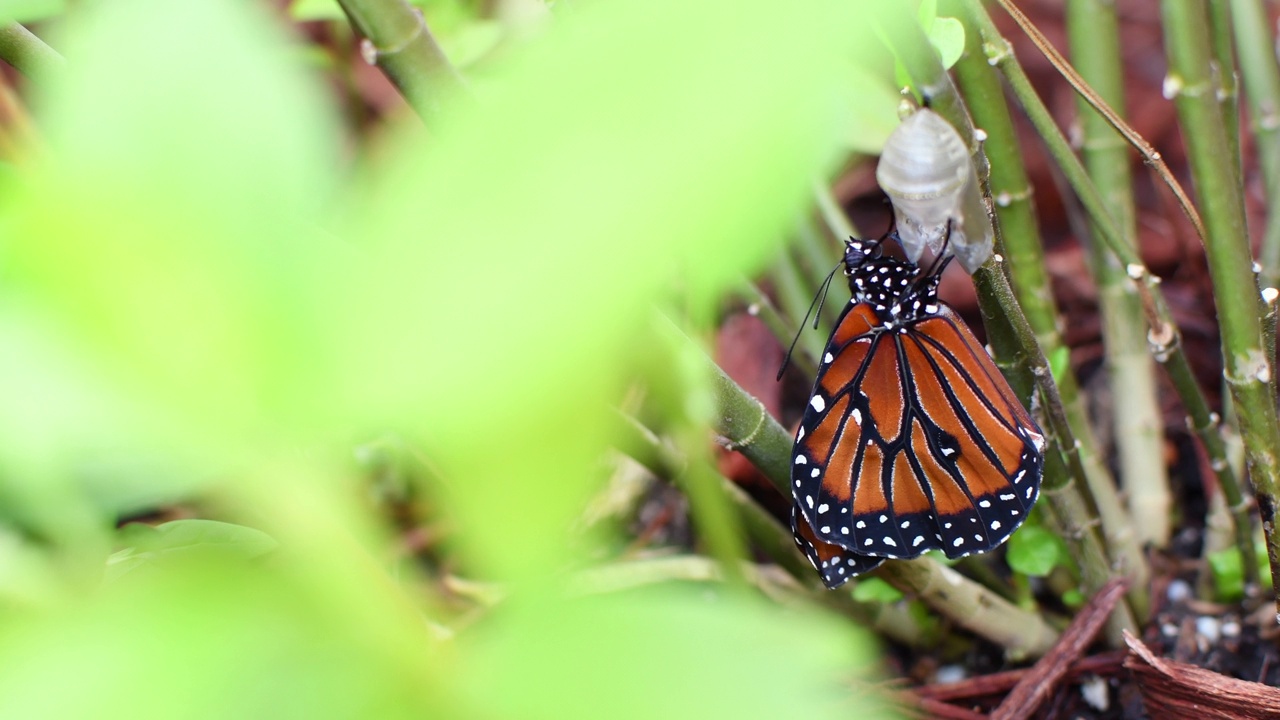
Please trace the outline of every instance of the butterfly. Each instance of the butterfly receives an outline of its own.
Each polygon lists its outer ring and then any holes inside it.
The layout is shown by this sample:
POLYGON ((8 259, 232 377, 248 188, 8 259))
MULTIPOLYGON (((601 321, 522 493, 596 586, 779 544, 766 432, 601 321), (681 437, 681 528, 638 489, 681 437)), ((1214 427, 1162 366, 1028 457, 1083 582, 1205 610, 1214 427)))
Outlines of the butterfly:
POLYGON ((887 558, 908 559, 937 548, 950 559, 986 552, 1002 544, 1022 524, 1037 499, 1044 458, 1044 436, 963 320, 937 296, 942 272, 952 258, 937 259, 927 268, 883 254, 883 242, 897 235, 893 232, 878 240, 848 239, 843 261, 852 296, 836 324, 819 363, 817 378, 794 441, 791 466, 792 528, 795 541, 830 589, 878 566, 887 558))

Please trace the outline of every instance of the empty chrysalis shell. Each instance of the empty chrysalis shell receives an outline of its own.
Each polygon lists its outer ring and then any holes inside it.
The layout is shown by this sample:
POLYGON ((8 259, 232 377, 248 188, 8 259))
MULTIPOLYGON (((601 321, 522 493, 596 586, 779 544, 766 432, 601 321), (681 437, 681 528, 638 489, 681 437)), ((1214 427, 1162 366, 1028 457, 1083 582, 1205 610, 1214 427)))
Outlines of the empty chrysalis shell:
POLYGON ((948 221, 952 223, 948 249, 968 272, 972 273, 990 256, 993 245, 993 233, 981 195, 975 170, 965 143, 955 129, 938 114, 926 108, 918 110, 903 120, 886 141, 876 172, 877 180, 892 202, 901 243, 912 261, 917 261, 927 246, 936 252, 940 250, 948 221))

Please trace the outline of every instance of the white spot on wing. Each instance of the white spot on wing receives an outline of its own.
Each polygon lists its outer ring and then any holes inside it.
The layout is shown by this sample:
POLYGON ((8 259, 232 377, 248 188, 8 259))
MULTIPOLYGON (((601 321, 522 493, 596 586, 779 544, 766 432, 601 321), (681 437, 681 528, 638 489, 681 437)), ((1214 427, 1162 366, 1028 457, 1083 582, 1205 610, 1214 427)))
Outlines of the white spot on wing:
POLYGON ((824 399, 819 395, 815 395, 811 399, 810 404, 816 412, 821 412, 826 408, 824 399))

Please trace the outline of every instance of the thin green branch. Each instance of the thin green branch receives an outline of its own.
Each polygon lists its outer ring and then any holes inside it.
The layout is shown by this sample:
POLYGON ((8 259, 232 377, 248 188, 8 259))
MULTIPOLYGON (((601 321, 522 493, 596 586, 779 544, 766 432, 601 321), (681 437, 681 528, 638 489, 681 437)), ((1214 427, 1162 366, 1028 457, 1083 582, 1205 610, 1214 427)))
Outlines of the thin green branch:
POLYGON ((1272 372, 1262 345, 1261 302, 1254 277, 1238 177, 1233 174, 1231 164, 1220 161, 1230 149, 1214 93, 1210 49, 1202 6, 1177 0, 1166 1, 1161 5, 1170 70, 1164 86, 1174 98, 1208 231, 1206 250, 1221 330, 1226 380, 1236 407, 1251 480, 1259 503, 1277 597, 1280 604, 1280 534, 1275 533, 1275 514, 1280 498, 1280 431, 1277 427, 1275 401, 1270 392, 1272 372))
POLYGON ((366 61, 380 67, 422 119, 429 124, 438 117, 448 98, 463 93, 464 82, 433 38, 421 13, 404 0, 338 0, 352 25, 365 39, 361 46, 361 53, 366 61))
MULTIPOLYGON (((1268 15, 1261 0, 1232 0, 1233 26, 1245 92, 1249 107, 1251 128, 1256 145, 1266 191, 1266 207, 1280 209, 1280 71, 1272 39, 1268 15)), ((1280 212, 1272 210, 1268 215, 1261 251, 1262 281, 1265 287, 1273 287, 1280 283, 1280 212)))
MULTIPOLYGON (((1173 193, 1178 203, 1196 230, 1199 237, 1204 238, 1204 227, 1196 209, 1179 183, 1168 168, 1160 154, 1120 117, 1102 98, 1098 97, 1047 39, 1010 0, 996 0, 1065 79, 1083 97, 1133 146, 1173 193)), ((980 13, 984 27, 984 35, 992 39, 999 38, 999 34, 984 11, 980 13)), ((995 63, 995 52, 1012 57, 1012 49, 1001 37, 999 50, 988 51, 995 63)))
MULTIPOLYGON (((1113 575, 1111 555, 1097 529, 1098 517, 1097 505, 1090 494, 1078 442, 1065 413, 1059 390, 1044 354, 1008 280, 1003 260, 998 251, 1004 246, 1001 230, 996 226, 997 253, 973 275, 985 319, 998 319, 1008 325, 1017 341, 1017 351, 1028 368, 1042 399, 1050 453, 1060 453, 1064 462, 1055 465, 1051 457, 1046 464, 1052 469, 1063 469, 1067 472, 1045 472, 1042 489, 1060 511, 1072 513, 1059 518, 1060 525, 1069 530, 1067 537, 1089 590, 1096 591, 1113 575), (1054 498, 1071 500, 1059 505, 1054 498)), ((977 142, 965 108, 935 54, 922 52, 904 56, 911 60, 906 69, 911 79, 929 92, 955 97, 947 112, 934 108, 955 127, 966 140, 985 179, 989 165, 977 142)), ((1111 639, 1118 643, 1123 629, 1138 626, 1127 604, 1113 615, 1111 639)), ((928 46, 917 23, 901 23, 897 40, 909 46, 928 46)), ((997 355, 1010 350, 996 347, 997 355)))
POLYGON ((62 55, 45 43, 18 22, 0 23, 0 58, 28 77, 37 78, 54 74, 64 68, 66 63, 62 55))
MULTIPOLYGON (((1157 401, 1153 362, 1145 345, 1146 326, 1134 290, 1118 260, 1101 242, 1091 241, 1088 246, 1098 286, 1106 352, 1107 380, 1113 399, 1114 429, 1122 480, 1128 497, 1139 541, 1165 548, 1170 538, 1173 500, 1164 463, 1157 460, 1163 455, 1163 426, 1157 401)), ((1123 113, 1124 94, 1118 25, 1113 4, 1097 0, 1072 0, 1068 5, 1067 25, 1072 57, 1083 79, 1114 109, 1123 113)), ((1127 142, 1080 96, 1076 100, 1081 124, 1083 161, 1129 247, 1136 248, 1136 222, 1127 142)), ((1090 234, 1099 234, 1094 223, 1090 234)))
MULTIPOLYGON (((785 349, 789 347, 797 332, 805 330, 784 317, 773 304, 771 299, 750 280, 742 277, 734 292, 738 299, 745 304, 748 314, 759 318, 785 349)), ((813 377, 818 369, 817 357, 808 345, 797 342, 789 362, 806 376, 813 377)))
MULTIPOLYGON (((1174 368, 1187 364, 1177 327, 1172 321, 1167 305, 1159 288, 1159 281, 1144 265, 1134 249, 1124 243, 1123 235, 1082 165, 1041 100, 1035 93, 1021 67, 1013 56, 1009 43, 1002 37, 978 1, 966 0, 966 5, 977 20, 988 58, 1002 72, 1012 92, 1020 103, 1099 232, 1099 236, 1125 267, 1125 272, 1133 283, 1150 329, 1147 338, 1152 356, 1170 371, 1182 401, 1194 426, 1211 433, 1218 427, 1217 421, 1210 418, 1209 407, 1198 384, 1191 382, 1179 382, 1174 368)), ((1226 446, 1221 441, 1205 444, 1213 468, 1221 468, 1217 478, 1225 489, 1229 484, 1239 485, 1227 462, 1226 454, 1213 454, 1226 446)), ((1117 117, 1108 116, 1108 121, 1121 132, 1133 132, 1117 117)), ((1092 95, 1078 75, 1071 75, 1092 95)), ((1099 99, 1094 108, 1106 107, 1099 99)))
POLYGON ((1212 58, 1211 70, 1214 81, 1230 158, 1233 164, 1232 176, 1242 178, 1241 167, 1239 126, 1239 93, 1233 44, 1231 11, 1228 0, 1209 0, 1208 12, 1210 27, 1212 58))
POLYGON ((890 562, 876 570, 874 574, 905 593, 915 596, 959 625, 1003 647, 1012 659, 1042 656, 1058 641, 1059 633, 1037 614, 1027 612, 949 567, 927 558, 890 562))
MULTIPOLYGON (((1059 332, 1060 320, 1049 283, 1039 242, 1040 234, 1031 203, 1032 188, 1024 170, 1024 163, 999 78, 986 60, 981 38, 971 21, 966 35, 967 51, 955 68, 978 123, 988 135, 984 147, 990 159, 990 190, 999 222, 1007 265, 1018 269, 1011 277, 1014 290, 1045 354, 1065 361, 1070 353, 1059 332)), ((1108 552, 1130 582, 1129 602, 1140 615, 1147 605, 1145 588, 1149 571, 1138 538, 1093 434, 1087 409, 1071 369, 1063 361, 1061 371, 1055 375, 1067 418, 1076 439, 1088 492, 1096 506, 1108 552)), ((1091 576, 1097 583, 1105 582, 1108 574, 1094 571, 1091 576)), ((1062 507, 1088 508, 1090 504, 1083 499, 1062 507)), ((1089 515, 1069 523, 1076 527, 1089 523, 1089 515)), ((1051 478, 1048 487, 1056 487, 1051 478)))

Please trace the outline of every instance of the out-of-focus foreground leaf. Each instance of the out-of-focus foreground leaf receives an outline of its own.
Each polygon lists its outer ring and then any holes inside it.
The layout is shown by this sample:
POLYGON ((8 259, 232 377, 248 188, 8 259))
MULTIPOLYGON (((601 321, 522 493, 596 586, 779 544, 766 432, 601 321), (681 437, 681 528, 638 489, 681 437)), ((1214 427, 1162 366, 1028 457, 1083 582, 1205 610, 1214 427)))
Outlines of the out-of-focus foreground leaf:
POLYGON ((191 716, 392 717, 460 707, 500 717, 539 707, 558 717, 689 715, 743 718, 821 712, 833 679, 858 663, 857 641, 808 614, 763 607, 731 595, 708 601, 672 593, 566 600, 557 585, 575 556, 569 528, 596 483, 610 403, 649 342, 647 314, 656 300, 679 292, 696 312, 729 280, 759 267, 803 207, 810 180, 832 160, 860 87, 848 51, 869 45, 858 10, 816 0, 761 14, 730 3, 614 2, 584 6, 488 74, 483 96, 461 103, 443 128, 398 133, 354 179, 343 174, 334 114, 267 18, 232 0, 121 0, 76 8, 58 45, 70 60, 68 77, 39 104, 49 148, 42 164, 8 179, 0 204, 0 518, 47 555, 72 592, 38 622, 15 612, 0 637, 0 716, 109 716, 149 705, 191 716), (440 480, 422 489, 440 499, 468 571, 513 588, 493 618, 446 640, 426 630, 443 621, 427 585, 386 572, 384 530, 363 508, 348 465, 353 444, 385 430, 400 432, 429 456, 440 480), (103 588, 98 583, 121 514, 181 498, 205 500, 281 543, 266 560, 190 555, 136 569, 103 588))

